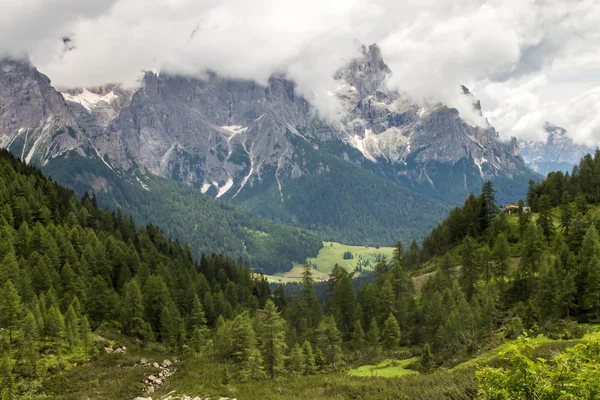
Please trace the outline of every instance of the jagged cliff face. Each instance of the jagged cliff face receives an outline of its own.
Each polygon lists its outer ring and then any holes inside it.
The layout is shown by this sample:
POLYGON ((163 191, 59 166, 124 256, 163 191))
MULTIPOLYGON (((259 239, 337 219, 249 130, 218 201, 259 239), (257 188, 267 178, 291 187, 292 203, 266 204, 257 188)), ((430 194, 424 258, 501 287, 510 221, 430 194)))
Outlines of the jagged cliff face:
POLYGON ((26 60, 0 60, 0 146, 11 150, 27 162, 34 162, 41 165, 47 164, 51 159, 72 151, 84 154, 83 145, 86 141, 79 128, 63 97, 50 84, 50 80, 44 75, 40 73, 26 60))
MULTIPOLYGON (((342 115, 337 123, 326 122, 305 99, 296 95, 294 83, 279 76, 272 77, 266 87, 250 81, 225 79, 211 72, 201 79, 147 72, 139 89, 132 91, 113 85, 87 89, 62 90, 62 95, 50 87, 50 81, 28 63, 3 61, 0 78, 1 124, 0 145, 14 149, 16 143, 23 140, 22 155, 28 161, 39 161, 43 166, 53 157, 75 149, 79 154, 99 158, 107 165, 122 172, 157 175, 184 182, 210 195, 231 199, 255 196, 275 185, 283 203, 286 181, 328 172, 329 166, 322 156, 324 152, 365 168, 394 182, 454 203, 460 202, 471 191, 477 191, 484 180, 518 181, 530 176, 518 154, 516 142, 500 143, 493 127, 473 127, 460 118, 458 111, 441 105, 422 107, 396 91, 388 89, 385 82, 392 72, 385 63, 378 46, 363 47, 362 56, 354 60, 335 75, 338 85, 330 94, 338 99, 342 107, 342 115), (308 153, 298 151, 299 146, 311 149, 308 153)), ((464 87, 465 96, 473 96, 464 87)), ((476 110, 481 107, 473 100, 476 110)))
POLYGON ((546 123, 544 130, 548 138, 544 141, 532 141, 528 142, 522 141, 519 142, 520 153, 526 163, 530 168, 539 173, 545 175, 553 171, 557 171, 570 172, 575 165, 587 154, 593 154, 595 150, 584 145, 578 145, 574 143, 572 139, 568 137, 567 131, 550 123, 546 123))
MULTIPOLYGON (((393 164, 405 164, 410 159, 419 166, 416 171, 402 171, 409 176, 428 176, 427 163, 434 162, 453 165, 464 160, 476 166, 482 178, 489 179, 501 175, 512 177, 519 172, 519 161, 515 141, 505 144, 498 141, 498 135, 490 125, 483 128, 471 126, 461 119, 457 110, 440 105, 429 107, 419 107, 409 99, 385 87, 385 79, 391 72, 381 57, 379 49, 375 46, 370 46, 368 50, 364 48, 364 57, 351 63, 349 67, 337 74, 339 81, 343 82, 336 92, 350 112, 349 143, 362 151, 365 157, 375 162, 387 162, 393 164)), ((473 100, 474 108, 480 111, 480 104, 473 100)), ((464 86, 463 91, 466 96, 473 97, 464 86)))
MULTIPOLYGON (((139 169, 144 172, 183 181, 213 195, 231 198, 260 184, 268 170, 281 191, 283 181, 321 172, 328 167, 323 164, 313 171, 301 160, 293 157, 295 140, 307 142, 317 148, 321 143, 340 142, 359 151, 363 159, 353 161, 384 170, 389 178, 413 185, 421 185, 430 193, 444 197, 449 173, 463 187, 457 195, 459 199, 472 190, 477 190, 483 180, 496 178, 515 179, 524 169, 515 142, 501 144, 493 127, 473 127, 461 119, 457 111, 441 105, 425 108, 418 106, 408 98, 385 87, 386 78, 392 73, 385 63, 377 46, 373 45, 363 49, 363 55, 335 74, 339 85, 331 95, 338 97, 344 111, 339 125, 323 121, 308 102, 295 94, 293 82, 274 76, 266 87, 247 81, 225 79, 210 73, 205 80, 147 73, 140 88, 107 127, 104 135, 94 135, 94 145, 108 162, 122 170, 139 169)), ((348 158, 347 152, 338 155, 348 158)))

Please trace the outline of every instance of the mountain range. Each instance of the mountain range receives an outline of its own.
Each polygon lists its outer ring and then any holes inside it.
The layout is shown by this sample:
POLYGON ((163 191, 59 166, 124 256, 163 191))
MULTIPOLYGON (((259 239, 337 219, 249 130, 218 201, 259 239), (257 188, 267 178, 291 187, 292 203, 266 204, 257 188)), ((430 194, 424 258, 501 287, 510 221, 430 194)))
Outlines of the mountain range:
POLYGON ((556 171, 571 172, 574 166, 587 154, 594 154, 595 150, 588 146, 576 144, 568 135, 567 131, 563 128, 554 125, 550 123, 546 123, 544 127, 544 131, 547 136, 545 141, 519 141, 520 154, 528 166, 535 171, 546 176, 549 172, 556 171))
MULTIPOLYGON (((330 93, 342 107, 337 121, 324 118, 308 100, 298 95, 293 82, 280 75, 273 75, 266 86, 250 81, 224 78, 211 71, 201 78, 146 71, 139 88, 129 90, 113 84, 95 88, 54 90, 49 79, 27 61, 6 59, 0 62, 0 144, 25 160, 39 166, 56 179, 81 193, 86 190, 95 192, 100 204, 132 213, 142 223, 159 223, 168 234, 189 242, 197 253, 208 250, 207 241, 226 254, 250 258, 249 237, 272 237, 274 226, 292 225, 302 229, 310 244, 293 256, 296 262, 315 250, 311 230, 324 239, 347 243, 379 245, 422 238, 445 214, 450 207, 460 203, 471 192, 478 192, 483 182, 490 179, 498 190, 498 201, 513 201, 525 195, 528 179, 537 178, 520 156, 516 138, 508 143, 501 142, 493 126, 473 126, 464 120, 456 109, 439 104, 422 107, 403 94, 386 86, 391 73, 376 45, 362 48, 362 53, 335 74, 337 85, 330 93), (239 240, 235 251, 225 248, 217 232, 200 226, 205 219, 238 220, 225 215, 245 213, 244 208, 252 214, 277 222, 262 230, 240 224, 235 225, 239 240)), ((475 112, 481 112, 481 106, 464 86, 463 94, 471 99, 475 112)), ((280 268, 289 268, 290 258, 280 268)), ((269 222, 259 218, 262 227, 269 222)))

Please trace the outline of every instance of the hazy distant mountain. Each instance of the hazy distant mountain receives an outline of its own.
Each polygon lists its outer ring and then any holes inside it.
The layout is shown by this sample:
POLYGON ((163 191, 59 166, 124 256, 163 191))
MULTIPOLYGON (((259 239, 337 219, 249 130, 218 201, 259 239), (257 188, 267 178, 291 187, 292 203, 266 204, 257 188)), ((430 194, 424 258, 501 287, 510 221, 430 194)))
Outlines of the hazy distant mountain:
POLYGON ((560 127, 547 123, 544 127, 544 131, 548 134, 546 141, 519 141, 520 154, 529 167, 540 174, 546 175, 550 172, 555 171, 559 171, 570 172, 574 166, 578 164, 582 157, 587 154, 592 154, 596 151, 589 146, 575 144, 571 138, 569 138, 566 130, 560 127))

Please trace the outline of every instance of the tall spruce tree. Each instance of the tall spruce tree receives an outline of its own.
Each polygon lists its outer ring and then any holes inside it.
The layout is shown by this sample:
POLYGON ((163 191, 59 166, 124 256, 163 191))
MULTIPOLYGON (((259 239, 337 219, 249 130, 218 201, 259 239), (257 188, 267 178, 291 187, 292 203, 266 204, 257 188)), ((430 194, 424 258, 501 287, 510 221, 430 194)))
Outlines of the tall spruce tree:
POLYGON ((9 333, 9 343, 13 343, 13 333, 18 327, 23 310, 21 299, 12 281, 5 282, 1 292, 0 293, 0 327, 7 329, 9 333))
POLYGON ((400 346, 401 335, 400 328, 398 324, 397 320, 393 314, 389 314, 388 318, 385 320, 384 327, 382 333, 383 341, 382 339, 384 349, 389 351, 391 350, 395 350, 400 346))
POLYGON ((468 236, 463 240, 462 259, 462 265, 460 279, 463 289, 469 300, 472 297, 475 291, 475 284, 479 278, 479 273, 476 255, 476 242, 472 237, 468 236))
POLYGON ((264 366, 269 377, 273 379, 284 372, 285 352, 287 346, 285 342, 285 322, 277 310, 274 302, 269 299, 265 304, 263 321, 261 335, 261 348, 264 361, 264 366))

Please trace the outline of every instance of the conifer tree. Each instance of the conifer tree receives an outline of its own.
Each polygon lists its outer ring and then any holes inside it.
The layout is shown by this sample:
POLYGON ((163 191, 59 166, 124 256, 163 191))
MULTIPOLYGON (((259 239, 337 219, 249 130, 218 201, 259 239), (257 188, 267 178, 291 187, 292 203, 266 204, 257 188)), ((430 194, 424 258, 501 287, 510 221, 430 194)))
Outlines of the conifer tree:
POLYGON ((275 303, 271 300, 267 300, 264 310, 265 311, 261 334, 261 347, 266 371, 270 378, 273 379, 284 371, 285 351, 287 347, 285 340, 285 322, 277 310, 275 303))
POLYGON ((475 290, 475 284, 479 277, 479 272, 477 267, 476 252, 476 242, 472 237, 468 236, 463 240, 462 264, 460 280, 464 291, 469 300, 473 295, 475 290))
POLYGON ((69 348, 71 348, 76 345, 79 341, 79 318, 72 305, 70 305, 65 314, 65 334, 66 342, 69 348))
POLYGON ((385 321, 384 326, 382 333, 383 341, 382 339, 384 350, 395 350, 399 347, 401 336, 400 328, 396 319, 394 315, 390 313, 388 317, 385 321))
POLYGON ((9 333, 9 343, 13 343, 13 331, 16 330, 19 324, 23 308, 20 297, 12 281, 8 280, 4 285, 0 294, 0 327, 7 329, 9 333))
POLYGON ((493 253, 496 267, 495 270, 497 276, 504 278, 506 277, 508 270, 508 263, 510 256, 510 250, 508 241, 504 233, 500 233, 496 238, 494 245, 493 253))
POLYGON ((492 259, 492 254, 490 248, 486 245, 485 245, 477 251, 479 252, 478 257, 481 264, 480 268, 478 268, 482 273, 483 278, 487 284, 492 278, 494 274, 494 267, 492 259))
POLYGON ((64 318, 57 306, 51 306, 46 315, 45 328, 47 335, 53 338, 61 340, 64 336, 65 327, 64 318))
POLYGON ((257 348, 250 349, 249 355, 247 371, 248 372, 244 371, 245 374, 247 374, 248 378, 252 380, 257 380, 265 377, 265 372, 263 366, 263 359, 261 353, 257 348))
POLYGON ((596 320, 600 320, 600 260, 595 254, 589 264, 589 272, 586 280, 584 301, 586 306, 594 313, 596 320))
POLYGON ((354 328, 351 334, 351 343, 354 350, 359 350, 363 348, 365 341, 365 336, 363 328, 360 319, 357 319, 355 323, 354 328))
POLYGON ((354 320, 356 312, 356 302, 352 280, 344 269, 344 272, 335 286, 333 292, 331 299, 331 304, 332 312, 335 318, 339 328, 343 334, 344 338, 348 339, 354 325, 354 320))
POLYGON ((143 341, 150 340, 153 336, 151 326, 144 320, 144 300, 136 278, 124 284, 124 294, 122 319, 124 328, 124 332, 143 341))
POLYGON ((199 327, 195 326, 190 337, 190 346, 194 352, 195 356, 199 357, 202 352, 203 347, 206 341, 204 333, 199 327))
POLYGON ((0 361, 0 381, 3 385, 0 385, 0 398, 3 400, 11 400, 16 399, 15 394, 15 384, 13 374, 12 372, 13 366, 8 353, 4 353, 0 361))
POLYGON ((538 270, 541 258, 541 255, 544 247, 543 240, 536 227, 533 223, 530 223, 524 236, 521 246, 521 268, 524 275, 531 278, 538 270))
POLYGON ((369 328, 365 337, 366 341, 372 348, 376 350, 378 348, 379 344, 380 336, 379 329, 376 318, 372 318, 370 323, 369 328))
POLYGON ((573 208, 569 200, 569 196, 568 192, 564 192, 562 196, 560 207, 560 225, 565 235, 569 235, 570 229, 572 225, 574 216, 573 213, 573 208))
POLYGON ((22 330, 23 340, 21 346, 21 353, 22 359, 28 367, 30 374, 36 374, 37 372, 38 351, 39 333, 35 318, 31 312, 29 311, 23 321, 22 326, 22 330))
POLYGON ((585 270, 589 266, 593 258, 596 257, 600 258, 600 239, 597 231, 594 225, 591 225, 586 232, 582 242, 580 258, 581 258, 581 265, 585 270))
POLYGON ((445 253, 442 259, 440 267, 440 271, 445 278, 449 281, 452 279, 453 275, 453 268, 454 266, 451 258, 449 254, 450 253, 445 253))
POLYGON ((527 228, 529 225, 531 221, 531 213, 525 211, 525 205, 523 201, 524 200, 520 200, 518 204, 518 221, 519 231, 521 239, 521 241, 523 241, 523 237, 527 228))
POLYGON ((316 362, 311 343, 308 341, 304 341, 302 348, 304 359, 304 375, 310 375, 316 373, 316 362))
POLYGON ((203 306, 199 299, 195 294, 188 322, 188 329, 192 332, 196 327, 202 331, 206 330, 207 321, 203 306))
POLYGON ((341 335, 336 325, 335 321, 332 316, 327 316, 322 320, 317 333, 319 348, 322 349, 322 353, 333 371, 337 371, 343 364, 343 355, 341 347, 342 340, 341 335))
POLYGON ((317 347, 314 358, 315 362, 315 367, 317 371, 324 371, 327 365, 327 361, 323 354, 323 353, 320 348, 317 347))
POLYGON ((247 377, 250 371, 250 362, 252 353, 256 350, 256 338, 248 312, 246 311, 239 315, 232 321, 231 330, 231 353, 230 357, 235 364, 237 369, 237 375, 243 379, 247 377))
POLYGON ((552 209, 549 195, 542 195, 539 200, 539 214, 536 223, 541 230, 547 243, 549 241, 554 232, 554 225, 552 213, 552 209))
POLYGON ((421 357, 421 366, 422 370, 426 373, 430 373, 435 367, 435 360, 432 352, 429 343, 425 343, 422 350, 421 357))
POLYGON ((84 349, 84 353, 86 358, 90 358, 96 354, 96 348, 92 344, 92 332, 87 316, 84 315, 81 319, 80 324, 80 335, 84 349))
POLYGON ((292 349, 290 353, 289 360, 289 371, 297 377, 305 370, 305 359, 303 351, 301 347, 296 343, 292 349))

